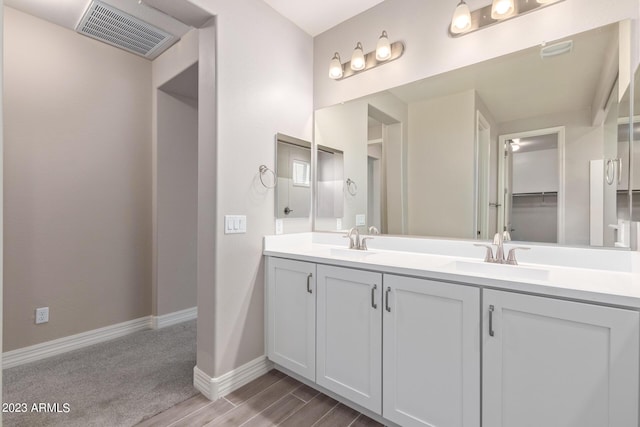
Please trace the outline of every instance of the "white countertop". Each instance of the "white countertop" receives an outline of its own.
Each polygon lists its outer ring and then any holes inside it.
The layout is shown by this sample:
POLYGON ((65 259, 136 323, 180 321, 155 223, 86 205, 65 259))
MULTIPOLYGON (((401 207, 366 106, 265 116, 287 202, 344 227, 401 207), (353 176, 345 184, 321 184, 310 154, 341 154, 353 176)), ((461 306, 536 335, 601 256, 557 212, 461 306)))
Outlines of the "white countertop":
MULTIPOLYGON (((483 265, 484 249, 473 246, 474 241, 446 240, 375 236, 375 241, 369 241, 369 253, 346 249, 346 240, 336 233, 301 233, 289 235, 266 236, 264 242, 264 255, 360 269, 461 283, 484 287, 530 293, 610 305, 640 309, 640 253, 636 252, 583 248, 572 248, 548 246, 532 246, 529 251, 518 253, 519 266, 483 265), (543 264, 532 260, 553 260, 553 264, 543 264), (545 279, 526 277, 528 273, 545 279), (586 264, 597 268, 584 268, 586 264), (453 257, 452 252, 461 254, 453 257)), ((515 246, 507 243, 504 249, 515 246)))

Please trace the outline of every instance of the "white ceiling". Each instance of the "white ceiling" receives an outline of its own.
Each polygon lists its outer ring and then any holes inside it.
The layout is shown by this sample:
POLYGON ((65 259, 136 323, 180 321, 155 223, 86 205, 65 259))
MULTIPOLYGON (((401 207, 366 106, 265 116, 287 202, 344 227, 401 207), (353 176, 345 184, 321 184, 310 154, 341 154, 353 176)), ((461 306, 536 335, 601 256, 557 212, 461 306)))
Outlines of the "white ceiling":
MULTIPOLYGON (((269 5, 309 34, 315 36, 360 13, 382 2, 382 0, 263 0, 269 5)), ((3 4, 61 26, 74 30, 91 0, 5 0, 3 4)), ((150 7, 143 3, 139 4, 138 0, 100 0, 180 37, 190 28, 150 7)), ((152 6, 156 3, 162 3, 171 5, 172 1, 162 0, 144 0, 152 6)), ((485 2, 488 0, 470 0, 476 2, 481 1, 485 2)))
POLYGON ((263 0, 274 9, 297 25, 311 36, 315 36, 360 13, 382 2, 384 0, 263 0))

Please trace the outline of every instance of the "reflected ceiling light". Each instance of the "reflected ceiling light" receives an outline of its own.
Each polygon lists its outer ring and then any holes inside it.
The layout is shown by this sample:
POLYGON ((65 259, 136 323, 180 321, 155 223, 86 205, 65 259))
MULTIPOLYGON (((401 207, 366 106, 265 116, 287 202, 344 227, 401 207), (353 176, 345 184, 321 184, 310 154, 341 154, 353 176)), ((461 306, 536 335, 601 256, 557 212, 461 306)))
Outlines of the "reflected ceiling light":
POLYGON ((365 58, 362 45, 360 42, 358 42, 353 52, 351 59, 351 69, 355 71, 359 71, 364 69, 366 64, 365 58))
POLYGON ((516 152, 516 151, 520 150, 521 146, 519 145, 520 141, 520 139, 518 138, 516 139, 511 140, 510 144, 512 152, 516 152))
POLYGON ((453 17, 451 23, 450 31, 454 34, 459 34, 465 32, 471 28, 471 15, 469 7, 464 0, 461 0, 455 9, 453 17))
POLYGON ((388 60, 391 56, 391 47, 386 31, 383 31, 377 43, 376 52, 376 59, 379 61, 384 61, 388 60))
POLYGON ((337 51, 331 60, 329 68, 329 77, 334 80, 341 80, 390 62, 394 61, 402 56, 404 52, 404 44, 399 41, 391 43, 390 42, 386 31, 382 31, 381 35, 378 40, 375 51, 364 53, 362 43, 358 42, 352 54, 350 61, 343 64, 337 51))
POLYGON ((539 10, 549 6, 561 3, 566 0, 492 0, 490 4, 475 10, 470 10, 465 0, 456 0, 458 2, 451 21, 448 26, 448 30, 450 37, 459 37, 499 23, 503 21, 539 10))
POLYGON ((340 57, 338 52, 336 52, 330 63, 329 73, 329 77, 333 79, 337 79, 342 78, 343 74, 343 68, 342 66, 340 57))
POLYGON ((491 15, 492 19, 498 20, 507 18, 513 15, 515 11, 515 5, 514 0, 493 0, 491 11, 491 15))

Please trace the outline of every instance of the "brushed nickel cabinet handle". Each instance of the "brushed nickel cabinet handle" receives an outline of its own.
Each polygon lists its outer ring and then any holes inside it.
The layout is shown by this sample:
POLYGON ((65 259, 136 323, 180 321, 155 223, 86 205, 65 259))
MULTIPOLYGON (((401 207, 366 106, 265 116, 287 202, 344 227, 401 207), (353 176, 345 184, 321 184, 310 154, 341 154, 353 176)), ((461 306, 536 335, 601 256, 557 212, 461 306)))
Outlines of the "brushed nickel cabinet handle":
POLYGON ((310 285, 311 279, 313 276, 312 272, 311 274, 310 272, 307 278, 307 292, 311 294, 313 293, 311 288, 310 285))
POLYGON ((489 308, 489 334, 492 338, 494 336, 493 323, 493 313, 495 309, 496 308, 492 305, 490 305, 489 308))
POLYGON ((391 309, 389 305, 389 294, 392 288, 388 287, 385 293, 385 308, 387 312, 391 312, 391 309))
POLYGON ((378 306, 377 305, 375 302, 375 292, 377 288, 377 286, 375 283, 373 287, 371 290, 371 305, 373 309, 377 309, 378 306))

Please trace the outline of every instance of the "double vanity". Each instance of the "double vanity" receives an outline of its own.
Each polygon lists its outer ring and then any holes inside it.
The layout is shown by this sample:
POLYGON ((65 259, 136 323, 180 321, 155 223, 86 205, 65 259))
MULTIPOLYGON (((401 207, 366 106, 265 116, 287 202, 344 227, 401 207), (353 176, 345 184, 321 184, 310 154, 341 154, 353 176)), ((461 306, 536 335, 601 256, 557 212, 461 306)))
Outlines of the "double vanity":
MULTIPOLYGON (((473 241, 377 236, 368 241, 368 250, 349 249, 342 235, 334 233, 303 233, 265 237, 267 354, 277 368, 391 426, 557 426, 604 427, 638 426, 640 345, 640 253, 538 245, 518 254, 519 266, 483 262, 486 249, 474 246, 473 241)), ((505 251, 514 246, 505 242, 505 251)))

